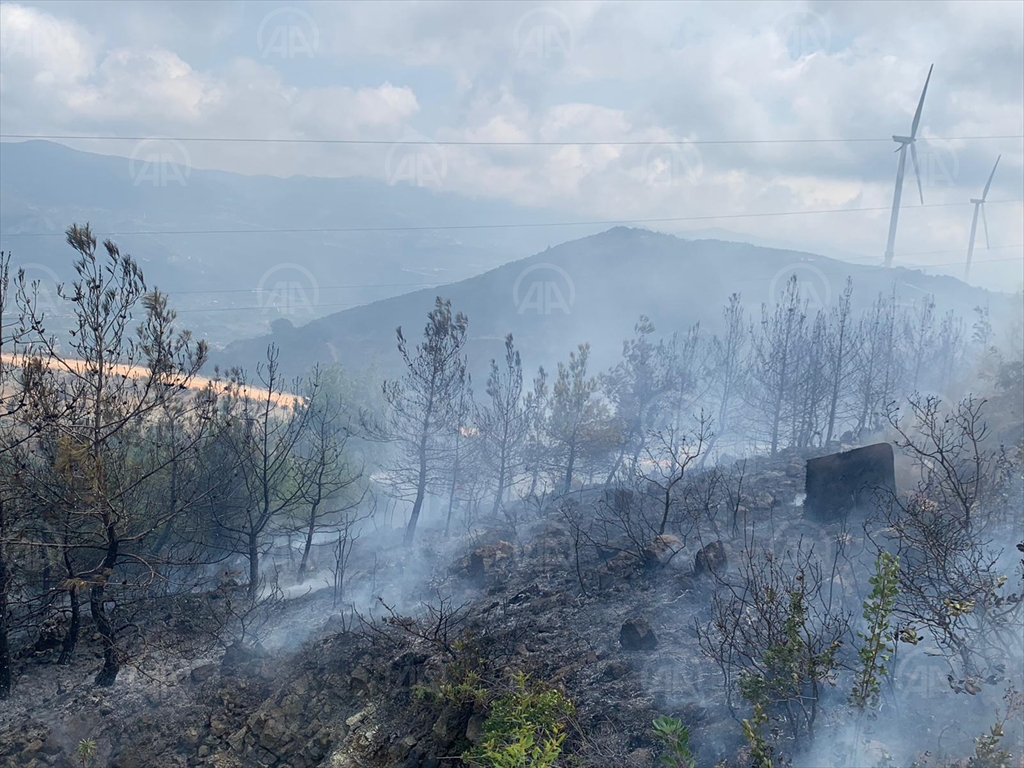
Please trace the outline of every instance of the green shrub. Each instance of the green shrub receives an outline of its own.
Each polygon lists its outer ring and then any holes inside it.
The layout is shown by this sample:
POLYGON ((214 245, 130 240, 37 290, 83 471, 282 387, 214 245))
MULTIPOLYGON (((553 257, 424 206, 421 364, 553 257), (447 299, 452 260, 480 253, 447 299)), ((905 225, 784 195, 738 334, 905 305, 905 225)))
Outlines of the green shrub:
POLYGON ((689 747, 689 730, 682 724, 681 720, 665 716, 661 716, 653 721, 654 735, 668 753, 660 756, 660 764, 666 768, 696 768, 696 761, 689 747))
POLYGON ((560 691, 539 683, 531 683, 525 674, 519 673, 514 676, 514 689, 492 703, 490 715, 483 727, 483 742, 463 756, 467 764, 484 768, 551 768, 561 754, 566 734, 566 722, 575 710, 571 701, 560 691))

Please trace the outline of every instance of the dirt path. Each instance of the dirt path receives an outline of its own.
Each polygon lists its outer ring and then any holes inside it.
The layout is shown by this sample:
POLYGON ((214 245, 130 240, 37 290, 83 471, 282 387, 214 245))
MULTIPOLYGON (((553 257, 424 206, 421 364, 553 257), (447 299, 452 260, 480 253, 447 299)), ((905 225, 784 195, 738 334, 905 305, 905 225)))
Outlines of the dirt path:
MULTIPOLYGON (((223 393, 228 390, 228 383, 201 376, 194 376, 189 384, 189 389, 196 390, 201 390, 211 385, 216 392, 223 393)), ((120 375, 135 378, 142 378, 148 374, 147 369, 118 364, 111 366, 112 371, 120 375)), ((275 392, 273 399, 276 405, 283 407, 292 407, 301 401, 301 397, 293 393, 283 392, 275 392)), ((65 359, 60 361, 58 366, 54 360, 48 360, 51 367, 60 368, 67 368, 77 373, 81 373, 85 367, 83 361, 75 359, 65 359)), ((241 394, 252 399, 259 400, 266 396, 267 390, 256 387, 248 386, 240 389, 241 394)), ((1 354, 0 359, 6 365, 18 366, 21 364, 21 359, 11 354, 1 354)))

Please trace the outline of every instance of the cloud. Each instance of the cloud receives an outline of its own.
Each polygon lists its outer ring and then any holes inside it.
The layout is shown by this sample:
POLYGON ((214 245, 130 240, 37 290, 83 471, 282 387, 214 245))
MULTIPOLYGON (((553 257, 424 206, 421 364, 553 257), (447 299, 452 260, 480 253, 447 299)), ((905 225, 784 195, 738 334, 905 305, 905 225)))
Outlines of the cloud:
MULTIPOLYGON (((117 9, 85 2, 62 6, 59 14, 22 4, 0 4, 4 32, 0 95, 5 133, 85 132, 396 141, 415 135, 452 141, 537 142, 596 140, 638 143, 596 146, 453 146, 423 148, 424 158, 444 159, 443 191, 504 200, 587 219, 640 219, 890 205, 896 160, 893 143, 692 144, 707 140, 877 138, 907 131, 929 63, 937 62, 919 133, 925 203, 965 203, 979 193, 996 154, 1004 154, 990 199, 1019 198, 1024 178, 1021 140, 947 141, 935 137, 1024 134, 1024 4, 1003 2, 893 3, 812 2, 683 4, 626 2, 480 3, 208 3, 193 18, 174 3, 121 3, 117 9), (288 20, 278 41, 317 40, 316 51, 260 48, 270 20, 288 20)), ((195 166, 280 175, 388 175, 388 146, 196 143, 188 146, 195 166)), ((869 213, 703 221, 663 227, 720 226, 819 247, 881 255, 889 214, 883 210, 869 213)), ((920 208, 913 177, 909 175, 897 244, 900 252, 948 250, 919 260, 937 264, 956 260, 955 248, 966 241, 971 212, 964 208, 920 208)), ((1024 222, 1022 205, 994 204, 987 208, 994 246, 1018 243, 1024 222)), ((1021 267, 1009 262, 988 275, 1001 288, 1021 267)), ((132 146, 78 143, 82 148, 128 155, 132 146)), ((991 258, 1020 255, 1020 249, 993 252, 991 258)))

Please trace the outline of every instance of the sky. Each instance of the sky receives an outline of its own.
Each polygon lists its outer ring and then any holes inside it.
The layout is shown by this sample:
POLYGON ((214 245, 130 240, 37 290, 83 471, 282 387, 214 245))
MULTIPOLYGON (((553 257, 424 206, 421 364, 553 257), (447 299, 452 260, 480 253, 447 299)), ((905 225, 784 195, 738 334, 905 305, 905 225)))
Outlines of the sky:
POLYGON ((156 151, 192 167, 276 175, 366 176, 561 213, 570 221, 678 219, 649 225, 663 231, 718 227, 811 250, 841 252, 880 262, 885 248, 897 161, 892 134, 907 134, 930 63, 935 65, 917 137, 924 208, 908 161, 895 262, 961 275, 973 208, 998 155, 1002 156, 986 206, 991 251, 979 226, 972 283, 1016 291, 1024 278, 1024 2, 810 2, 778 3, 510 2, 88 2, 75 2, 0 3, 0 131, 6 141, 17 135, 131 137, 118 140, 58 139, 75 148, 131 157, 156 151))

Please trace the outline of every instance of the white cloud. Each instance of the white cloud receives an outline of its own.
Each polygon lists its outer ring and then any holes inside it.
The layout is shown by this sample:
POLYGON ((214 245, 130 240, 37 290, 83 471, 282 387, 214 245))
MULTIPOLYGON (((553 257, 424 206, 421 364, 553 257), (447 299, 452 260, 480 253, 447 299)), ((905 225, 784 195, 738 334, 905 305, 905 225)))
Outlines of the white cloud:
MULTIPOLYGON (((24 5, 0 4, 4 37, 0 89, 5 133, 67 132, 399 140, 418 133, 448 140, 503 142, 602 140, 641 142, 639 146, 444 147, 444 190, 556 210, 587 219, 654 218, 890 204, 896 161, 891 143, 751 144, 685 144, 687 140, 878 137, 907 131, 929 62, 937 62, 920 129, 926 203, 964 202, 978 193, 996 154, 1004 154, 991 199, 1020 197, 1024 165, 1020 140, 925 142, 933 136, 1017 135, 1024 132, 1022 3, 727 3, 702 5, 653 3, 294 3, 312 22, 320 41, 315 57, 278 58, 260 55, 256 29, 280 4, 211 5, 193 19, 172 3, 123 4, 125 14, 85 2, 61 6, 60 15, 24 5), (643 142, 682 142, 673 155, 643 142)), ((188 145, 195 165, 253 173, 386 176, 386 146, 200 144, 188 145)), ((704 221, 692 226, 724 226, 803 243, 881 254, 888 214, 884 212, 704 221)), ((897 250, 940 250, 965 241, 971 212, 966 208, 916 209, 916 185, 909 175, 897 250)), ((989 206, 993 243, 1011 244, 1024 228, 1021 205, 989 206)), ((131 147, 92 144, 82 148, 129 154, 131 147)), ((952 261, 949 255, 921 260, 952 261)))

